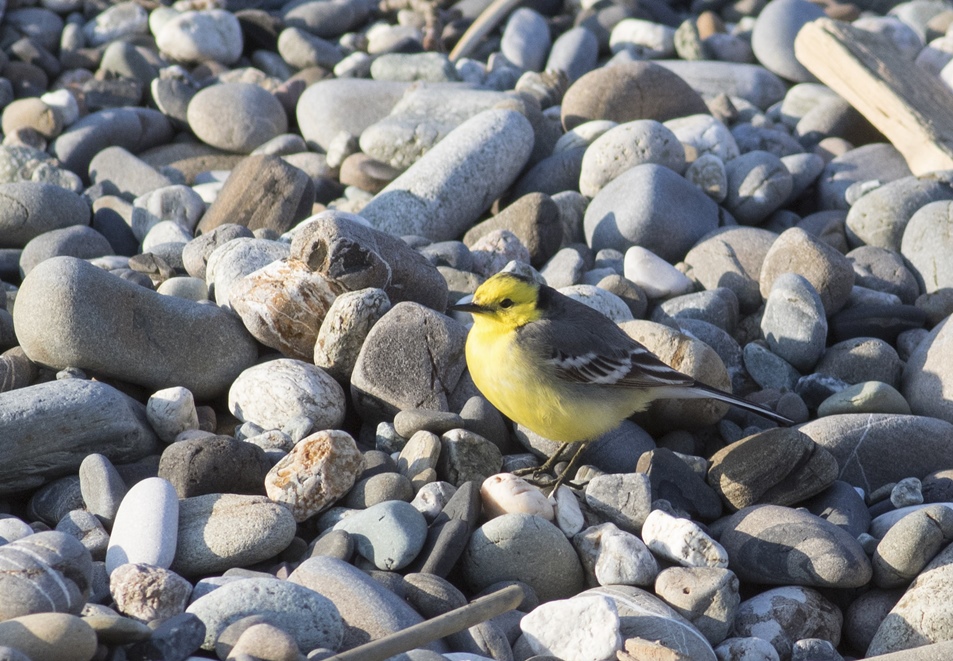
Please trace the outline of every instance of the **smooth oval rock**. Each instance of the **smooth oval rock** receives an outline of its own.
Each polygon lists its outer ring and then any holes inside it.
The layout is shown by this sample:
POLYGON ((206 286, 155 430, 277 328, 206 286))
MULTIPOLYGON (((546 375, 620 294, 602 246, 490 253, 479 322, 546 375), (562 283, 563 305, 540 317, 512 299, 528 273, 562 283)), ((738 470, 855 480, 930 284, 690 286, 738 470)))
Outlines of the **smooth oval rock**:
POLYGON ((743 580, 772 585, 796 585, 822 587, 858 587, 867 583, 872 575, 871 563, 860 544, 844 530, 818 517, 801 511, 775 505, 756 505, 741 510, 728 519, 719 540, 729 554, 729 567, 743 580))
POLYGON ((287 508, 264 497, 232 494, 210 494, 183 499, 179 504, 178 544, 171 569, 182 576, 191 577, 221 572, 232 567, 250 565, 270 558, 287 548, 295 534, 295 519, 287 508))
POLYGON ((698 240, 717 227, 719 215, 717 204, 694 186, 668 168, 653 164, 642 164, 627 170, 601 189, 586 209, 584 226, 587 242, 594 250, 613 248, 623 252, 634 245, 644 248, 671 262, 679 261, 698 240), (675 210, 669 202, 678 198, 681 202, 675 210))
POLYGON ((110 573, 119 566, 128 563, 143 563, 165 568, 171 565, 176 552, 179 516, 179 502, 173 485, 163 478, 153 477, 142 480, 129 489, 119 506, 113 526, 106 555, 106 568, 110 573))
POLYGON ((33 239, 49 231, 76 225, 87 225, 90 219, 90 208, 84 200, 74 193, 56 185, 30 182, 0 183, 0 237, 0 246, 5 247, 22 248, 33 239))
POLYGON ((245 83, 227 83, 208 87, 198 92, 188 104, 188 125, 202 141, 214 147, 233 152, 248 153, 277 136, 287 132, 287 116, 281 104, 273 94, 257 85, 245 83))
POLYGON ((34 269, 19 291, 14 321, 21 344, 31 360, 58 368, 77 367, 145 386, 153 390, 174 386, 186 387, 201 399, 221 394, 258 355, 254 342, 235 317, 216 307, 159 294, 117 277, 77 258, 59 257, 44 261, 34 269), (141 331, 147 322, 151 329, 148 334, 141 331), (114 342, 104 343, 102 337, 116 338, 114 342))
POLYGON ((461 569, 466 580, 474 589, 479 590, 501 580, 520 580, 530 585, 544 602, 577 594, 583 585, 582 566, 573 548, 560 530, 540 516, 522 514, 507 514, 491 520, 475 531, 461 561, 461 569), (550 559, 544 563, 536 562, 536 555, 541 548, 546 548, 550 559))

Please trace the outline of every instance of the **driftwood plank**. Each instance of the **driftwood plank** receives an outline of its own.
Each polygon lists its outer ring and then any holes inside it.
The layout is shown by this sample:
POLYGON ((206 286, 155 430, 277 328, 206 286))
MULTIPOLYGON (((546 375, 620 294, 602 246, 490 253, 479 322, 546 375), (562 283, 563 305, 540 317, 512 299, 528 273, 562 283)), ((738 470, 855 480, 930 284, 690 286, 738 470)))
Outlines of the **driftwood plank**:
POLYGON ((795 41, 795 54, 798 60, 820 80, 850 103, 884 134, 905 158, 912 172, 918 174, 953 168, 953 92, 936 77, 903 56, 887 38, 830 19, 822 18, 802 28, 795 41))

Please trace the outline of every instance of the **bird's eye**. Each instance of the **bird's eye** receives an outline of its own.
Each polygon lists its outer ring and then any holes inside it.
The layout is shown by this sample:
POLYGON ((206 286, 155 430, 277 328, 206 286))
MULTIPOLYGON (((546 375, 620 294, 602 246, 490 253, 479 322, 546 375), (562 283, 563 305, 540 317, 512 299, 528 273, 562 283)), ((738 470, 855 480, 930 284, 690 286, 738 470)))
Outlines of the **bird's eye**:
POLYGON ((504 309, 512 307, 513 303, 512 299, 506 298, 505 298, 500 301, 499 306, 504 309))

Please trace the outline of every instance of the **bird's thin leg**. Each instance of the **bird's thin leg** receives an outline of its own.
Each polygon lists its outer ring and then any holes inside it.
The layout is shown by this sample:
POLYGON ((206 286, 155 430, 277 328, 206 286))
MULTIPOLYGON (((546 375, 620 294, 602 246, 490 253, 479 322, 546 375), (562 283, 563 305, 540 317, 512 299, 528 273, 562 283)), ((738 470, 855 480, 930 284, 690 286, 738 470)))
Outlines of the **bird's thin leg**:
POLYGON ((529 475, 538 476, 551 470, 556 464, 561 456, 569 446, 569 444, 562 444, 541 466, 519 469, 512 473, 518 476, 529 475))
MULTIPOLYGON (((586 444, 582 443, 573 455, 566 468, 557 476, 550 493, 555 493, 568 476, 572 474, 580 459, 586 447, 586 444)), ((569 486, 574 486, 571 482, 569 486)))

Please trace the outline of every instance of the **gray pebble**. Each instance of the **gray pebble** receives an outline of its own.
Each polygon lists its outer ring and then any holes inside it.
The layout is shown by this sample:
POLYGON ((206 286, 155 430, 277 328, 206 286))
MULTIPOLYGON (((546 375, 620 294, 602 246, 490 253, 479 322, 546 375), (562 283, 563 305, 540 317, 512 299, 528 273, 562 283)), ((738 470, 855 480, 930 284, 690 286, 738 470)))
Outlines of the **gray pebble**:
POLYGON ((198 92, 191 100, 188 107, 188 125, 202 141, 210 145, 224 150, 242 153, 249 153, 262 144, 287 131, 287 116, 281 104, 273 94, 256 85, 245 83, 230 83, 210 86, 198 92))
POLYGON ((771 349, 801 372, 809 371, 824 352, 827 339, 827 320, 821 299, 812 285, 804 277, 794 274, 784 274, 775 281, 767 300, 761 323, 761 330, 771 349))
POLYGON ((487 200, 495 199, 513 182, 528 158, 533 144, 531 124, 520 114, 510 110, 492 110, 480 114, 463 123, 423 157, 376 196, 361 212, 377 228, 395 234, 416 234, 436 240, 455 239, 476 220, 488 205, 487 200), (456 182, 468 182, 465 187, 456 182))
POLYGON ((338 45, 304 29, 292 26, 285 29, 279 35, 277 44, 278 52, 287 63, 296 68, 301 69, 312 67, 322 67, 331 69, 345 57, 338 45))
POLYGON ((39 263, 57 256, 68 256, 83 259, 90 259, 114 254, 108 239, 91 227, 85 226, 72 226, 48 231, 30 241, 23 249, 20 259, 20 272, 25 278, 39 263))
POLYGON ((357 552, 381 570, 397 570, 406 566, 415 558, 422 548, 427 536, 427 524, 422 514, 408 503, 401 501, 386 501, 349 516, 336 525, 335 529, 345 531, 354 538, 357 552))
POLYGON ((544 17, 536 11, 527 7, 522 7, 511 13, 504 30, 500 46, 503 56, 510 62, 521 69, 533 71, 541 71, 549 52, 551 44, 549 28, 544 17))
POLYGON ((85 225, 89 223, 90 209, 86 202, 78 195, 54 185, 30 182, 0 183, 0 231, 3 235, 3 246, 23 248, 33 239, 52 230, 62 229, 74 225, 85 225))
POLYGON ((870 581, 872 571, 869 559, 858 542, 845 531, 822 519, 802 511, 776 505, 756 505, 744 509, 729 518, 718 539, 729 555, 729 566, 741 580, 778 585, 797 585, 823 587, 858 587, 870 581), (778 567, 770 559, 773 553, 765 549, 782 549, 788 553, 796 553, 810 560, 802 564, 778 567))
POLYGON ((767 151, 750 151, 726 163, 727 185, 727 195, 723 205, 741 224, 752 225, 758 224, 787 200, 793 189, 793 179, 790 173, 779 158, 767 151))
POLYGON ((630 473, 628 474, 608 474, 595 476, 586 487, 585 499, 588 506, 624 530, 638 534, 650 511, 652 498, 650 482, 647 475, 640 473, 630 473))
MULTIPOLYGON (((345 625, 342 643, 343 648, 350 649, 424 621, 422 617, 401 598, 353 566, 339 559, 328 557, 313 557, 300 564, 289 577, 289 582, 301 585, 315 591, 333 602, 337 608, 345 625)), ((435 642, 431 649, 442 651, 447 648, 435 642)))
POLYGON ((109 536, 102 524, 93 514, 84 510, 72 510, 57 523, 55 530, 68 534, 78 539, 88 550, 93 560, 105 560, 109 536))
POLYGON ((520 580, 530 585, 542 601, 574 596, 583 586, 583 570, 575 551, 562 532, 551 523, 538 516, 525 514, 506 514, 489 521, 474 532, 461 562, 462 575, 473 590, 477 591, 501 580, 520 580), (546 562, 540 562, 539 555, 545 548, 546 562))
POLYGON ((89 595, 92 567, 92 562, 88 551, 76 538, 62 532, 48 531, 34 534, 0 547, 0 588, 5 596, 0 609, 0 617, 5 620, 35 613, 52 612, 79 614, 89 595))
POLYGON ((662 258, 674 262, 682 259, 690 248, 707 233, 716 228, 719 215, 717 205, 701 191, 668 168, 653 164, 642 164, 634 167, 621 174, 601 190, 587 207, 584 224, 587 241, 595 251, 610 247, 624 252, 634 244, 650 250, 662 258), (682 200, 677 209, 672 209, 669 202, 673 199, 682 200))
POLYGON ((87 454, 98 451, 117 462, 134 461, 154 451, 157 439, 146 421, 143 407, 110 386, 100 382, 77 380, 49 382, 21 389, 5 395, 0 410, 0 448, 5 459, 0 475, 1 493, 11 493, 37 487, 54 475, 76 471, 87 454))
POLYGON ((292 632, 300 648, 309 650, 320 646, 339 650, 344 634, 344 625, 338 610, 330 600, 314 591, 296 583, 270 578, 249 578, 228 583, 193 602, 186 611, 196 616, 205 624, 206 632, 203 649, 213 649, 220 634, 232 623, 246 616, 266 612, 270 621, 283 630, 292 632))

